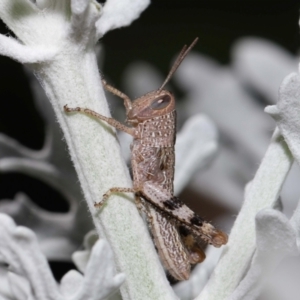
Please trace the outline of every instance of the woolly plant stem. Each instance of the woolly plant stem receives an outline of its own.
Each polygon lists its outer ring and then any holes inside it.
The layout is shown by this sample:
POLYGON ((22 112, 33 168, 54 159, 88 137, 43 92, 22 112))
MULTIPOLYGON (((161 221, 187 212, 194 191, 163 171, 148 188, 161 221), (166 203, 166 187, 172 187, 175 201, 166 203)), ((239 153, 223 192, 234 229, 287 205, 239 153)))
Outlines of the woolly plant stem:
POLYGON ((244 276, 255 250, 256 235, 255 234, 255 217, 258 212, 265 208, 269 208, 273 206, 278 198, 281 189, 287 175, 293 162, 293 158, 285 142, 278 129, 276 129, 268 149, 258 170, 253 180, 246 189, 245 194, 245 201, 231 231, 228 244, 224 248, 222 256, 214 271, 212 276, 202 292, 196 299, 199 300, 211 300, 230 299, 230 296, 244 276))
POLYGON ((102 209, 94 209, 94 203, 102 200, 102 196, 110 187, 130 187, 131 183, 127 168, 122 159, 119 146, 113 129, 105 123, 81 114, 66 114, 62 107, 67 104, 71 107, 87 107, 107 116, 109 115, 108 107, 102 87, 94 51, 93 52, 68 55, 62 55, 50 64, 36 65, 34 69, 52 104, 65 136, 79 179, 81 186, 95 225, 100 237, 108 240, 114 252, 118 272, 124 272, 126 276, 125 282, 121 288, 123 299, 174 299, 175 297, 167 281, 148 233, 130 195, 112 195, 102 209))

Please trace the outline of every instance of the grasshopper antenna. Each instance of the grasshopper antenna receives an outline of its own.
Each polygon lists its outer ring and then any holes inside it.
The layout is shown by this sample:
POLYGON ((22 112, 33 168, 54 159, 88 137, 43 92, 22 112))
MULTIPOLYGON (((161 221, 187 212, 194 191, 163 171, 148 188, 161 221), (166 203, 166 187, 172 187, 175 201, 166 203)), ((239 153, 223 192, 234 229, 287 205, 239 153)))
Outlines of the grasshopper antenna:
POLYGON ((177 58, 172 67, 168 75, 160 88, 159 87, 158 93, 162 92, 161 91, 168 82, 175 72, 180 65, 183 60, 189 52, 194 46, 197 42, 198 40, 198 36, 187 49, 187 45, 184 45, 184 46, 177 58))

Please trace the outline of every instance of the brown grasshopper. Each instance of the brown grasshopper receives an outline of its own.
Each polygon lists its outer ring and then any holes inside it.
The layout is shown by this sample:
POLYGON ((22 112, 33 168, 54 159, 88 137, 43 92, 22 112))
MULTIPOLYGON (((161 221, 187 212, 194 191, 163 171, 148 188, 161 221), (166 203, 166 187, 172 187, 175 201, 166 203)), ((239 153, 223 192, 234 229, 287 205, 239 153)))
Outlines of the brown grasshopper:
POLYGON ((178 198, 174 196, 173 191, 174 168, 175 160, 174 146, 176 137, 176 122, 175 99, 172 93, 163 89, 188 53, 199 39, 197 37, 188 48, 184 46, 161 87, 157 90, 144 95, 133 102, 123 93, 108 84, 102 78, 102 83, 106 90, 123 99, 126 110, 127 122, 131 127, 126 126, 112 118, 106 117, 86 108, 69 108, 64 106, 65 112, 80 112, 104 121, 112 126, 133 136, 133 142, 131 146, 132 156, 131 160, 133 176, 133 188, 117 187, 112 187, 104 194, 101 202, 94 204, 99 208, 109 197, 113 193, 134 193, 137 206, 142 211, 146 213, 147 219, 158 253, 165 268, 171 276, 178 280, 185 280, 189 278, 191 265, 201 262, 205 259, 205 255, 200 245, 202 240, 216 247, 227 244, 227 235, 204 220, 190 209, 178 198))

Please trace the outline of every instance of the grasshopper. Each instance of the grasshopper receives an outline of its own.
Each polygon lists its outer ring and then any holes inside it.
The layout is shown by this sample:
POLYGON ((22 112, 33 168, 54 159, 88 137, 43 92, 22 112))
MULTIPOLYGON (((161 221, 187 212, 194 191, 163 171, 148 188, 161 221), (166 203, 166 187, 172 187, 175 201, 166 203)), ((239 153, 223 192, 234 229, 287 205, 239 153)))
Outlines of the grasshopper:
POLYGON ((131 146, 132 155, 131 160, 133 176, 133 187, 112 187, 104 194, 102 199, 99 203, 95 203, 95 207, 101 207, 112 193, 134 193, 137 207, 146 214, 149 227, 158 253, 165 268, 171 276, 177 280, 187 280, 190 275, 192 265, 202 262, 206 258, 201 246, 201 240, 218 248, 227 243, 227 235, 204 220, 183 203, 180 199, 174 196, 173 189, 175 156, 174 149, 176 134, 176 120, 175 99, 172 93, 164 89, 165 86, 198 39, 197 37, 189 47, 185 45, 176 60, 163 84, 159 89, 146 94, 132 102, 128 96, 110 85, 102 78, 102 84, 106 90, 123 99, 127 117, 126 121, 130 127, 124 125, 115 119, 103 116, 89 109, 80 107, 69 108, 66 104, 63 109, 67 112, 80 112, 104 121, 112 126, 133 136, 133 142, 131 146))

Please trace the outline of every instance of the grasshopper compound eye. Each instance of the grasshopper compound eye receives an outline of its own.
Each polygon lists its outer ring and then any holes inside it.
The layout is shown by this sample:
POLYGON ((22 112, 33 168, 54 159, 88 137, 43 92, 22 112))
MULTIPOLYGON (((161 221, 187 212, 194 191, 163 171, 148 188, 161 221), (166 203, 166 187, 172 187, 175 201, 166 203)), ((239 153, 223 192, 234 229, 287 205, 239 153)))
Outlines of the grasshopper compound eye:
POLYGON ((171 101, 171 97, 168 95, 166 95, 162 97, 154 100, 151 104, 150 107, 154 110, 158 110, 166 108, 170 103, 171 101))

